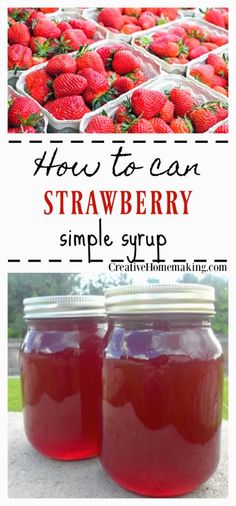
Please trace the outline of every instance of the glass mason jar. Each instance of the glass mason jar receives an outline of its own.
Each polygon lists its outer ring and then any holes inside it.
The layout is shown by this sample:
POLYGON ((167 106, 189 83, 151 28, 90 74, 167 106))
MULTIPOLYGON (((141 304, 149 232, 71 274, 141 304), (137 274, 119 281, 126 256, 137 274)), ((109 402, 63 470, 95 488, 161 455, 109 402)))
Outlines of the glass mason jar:
POLYGON ((104 310, 104 298, 99 296, 57 296, 25 299, 24 304, 25 319, 28 323, 28 330, 20 351, 20 371, 22 391, 25 432, 29 441, 36 450, 49 457, 57 459, 70 460, 93 457, 99 454, 101 439, 102 364, 103 340, 107 328, 104 310))
POLYGON ((103 367, 103 433, 100 460, 106 471, 121 486, 139 494, 156 497, 171 497, 189 492, 207 480, 215 470, 219 461, 220 447, 220 434, 222 410, 223 366, 222 349, 211 328, 211 319, 214 314, 214 289, 208 286, 189 284, 176 284, 174 285, 154 285, 121 287, 107 291, 105 305, 112 327, 108 334, 108 338, 103 367))

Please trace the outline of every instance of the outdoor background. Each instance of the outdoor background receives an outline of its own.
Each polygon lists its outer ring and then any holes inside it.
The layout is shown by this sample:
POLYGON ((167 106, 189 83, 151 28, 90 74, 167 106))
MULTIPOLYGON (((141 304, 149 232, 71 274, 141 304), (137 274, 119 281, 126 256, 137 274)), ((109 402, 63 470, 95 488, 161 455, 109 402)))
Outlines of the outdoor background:
MULTIPOLYGON (((24 337, 26 330, 26 326, 23 317, 23 299, 29 297, 53 295, 82 294, 103 294, 105 289, 111 286, 115 286, 136 283, 137 279, 126 273, 118 275, 109 275, 102 273, 93 278, 85 277, 80 273, 13 273, 8 275, 8 361, 9 387, 8 391, 9 395, 9 411, 21 411, 21 401, 18 362, 18 355, 20 343, 24 337)), ((193 274, 184 274, 183 276, 176 279, 175 282, 186 283, 198 283, 211 285, 215 288, 216 298, 215 309, 216 307, 216 315, 212 323, 213 330, 221 343, 225 357, 224 405, 223 415, 226 420, 228 417, 228 282, 226 278, 208 274, 200 278, 193 274)), ((147 277, 146 282, 151 283, 164 282, 157 277, 147 277)))

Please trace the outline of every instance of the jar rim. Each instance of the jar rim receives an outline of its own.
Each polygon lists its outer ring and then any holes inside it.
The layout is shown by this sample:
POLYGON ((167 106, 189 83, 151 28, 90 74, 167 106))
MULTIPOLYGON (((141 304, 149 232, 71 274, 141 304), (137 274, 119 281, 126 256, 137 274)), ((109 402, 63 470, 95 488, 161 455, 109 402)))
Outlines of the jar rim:
POLYGON ((105 316, 104 297, 96 295, 61 295, 59 296, 48 296, 27 298, 23 300, 24 310, 24 317, 26 320, 39 319, 64 318, 91 317, 105 316))
POLYGON ((177 314, 203 314, 211 316, 215 315, 215 309, 214 305, 215 299, 215 291, 213 287, 201 284, 176 283, 174 284, 155 284, 133 285, 128 285, 107 289, 105 293, 105 307, 108 315, 135 314, 177 314))

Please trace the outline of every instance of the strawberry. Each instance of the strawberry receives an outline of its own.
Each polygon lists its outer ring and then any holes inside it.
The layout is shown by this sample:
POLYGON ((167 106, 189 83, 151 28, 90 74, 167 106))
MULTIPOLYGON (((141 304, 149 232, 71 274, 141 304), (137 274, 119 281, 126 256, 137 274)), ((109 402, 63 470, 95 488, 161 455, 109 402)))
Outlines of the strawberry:
POLYGON ((191 112, 196 105, 194 99, 189 91, 179 88, 175 87, 177 88, 173 88, 170 92, 170 98, 173 103, 174 103, 175 109, 175 115, 178 116, 182 117, 191 112))
POLYGON ((100 73, 105 76, 105 67, 102 59, 98 51, 93 50, 89 50, 88 47, 84 47, 80 49, 76 55, 77 71, 81 70, 85 68, 90 68, 100 73))
POLYGON ((137 116, 142 116, 146 119, 150 119, 159 114, 167 100, 167 98, 165 94, 158 91, 155 91, 143 89, 136 89, 132 95, 131 100, 132 105, 134 112, 137 116))
POLYGON ((18 127, 13 127, 8 129, 8 133, 37 133, 36 129, 34 127, 30 126, 24 126, 22 125, 18 127))
POLYGON ((97 19, 97 21, 106 27, 110 27, 115 29, 120 30, 124 23, 123 17, 119 9, 117 8, 103 8, 99 13, 97 19))
POLYGON ((125 45, 121 44, 113 44, 111 45, 102 47, 97 49, 96 53, 98 53, 102 59, 105 67, 108 68, 110 65, 113 59, 114 55, 117 51, 126 50, 127 48, 125 45))
POLYGON ((129 123, 134 120, 136 119, 136 118, 132 111, 132 107, 130 101, 128 100, 126 100, 118 107, 115 114, 115 118, 117 123, 125 123, 125 122, 129 123))
POLYGON ((40 8, 39 10, 42 12, 46 14, 55 12, 59 9, 57 8, 40 8))
POLYGON ((160 15, 166 18, 168 18, 169 21, 174 21, 177 17, 178 13, 178 9, 176 8, 165 8, 161 7, 159 11, 160 15))
POLYGON ((194 49, 199 46, 200 46, 200 42, 199 39, 192 37, 185 37, 184 39, 184 43, 189 49, 190 50, 194 49))
POLYGON ((91 111, 86 105, 82 97, 80 96, 68 96, 66 97, 58 98, 49 102, 44 106, 47 111, 53 115, 56 119, 61 120, 79 120, 87 113, 91 111))
POLYGON ((145 30, 149 29, 155 26, 156 24, 156 16, 149 12, 143 12, 139 18, 139 23, 142 29, 145 30))
POLYGON ((207 48, 201 45, 200 46, 195 48, 191 50, 190 51, 188 56, 189 60, 192 60, 201 56, 204 54, 208 53, 210 51, 207 48))
POLYGON ((219 86, 223 87, 223 88, 227 86, 227 80, 224 78, 220 76, 216 75, 214 75, 212 81, 212 86, 219 86))
POLYGON ((227 118, 228 116, 228 110, 227 105, 222 105, 221 102, 217 101, 216 102, 212 101, 214 102, 208 102, 206 105, 209 107, 213 107, 216 112, 217 122, 219 122, 227 118))
POLYGON ((32 57, 32 66, 34 66, 38 65, 42 63, 46 63, 48 61, 46 57, 42 57, 34 55, 32 57))
POLYGON ((87 87, 88 84, 86 79, 81 76, 69 73, 64 73, 56 77, 53 83, 53 87, 55 98, 65 97, 66 96, 79 95, 83 93, 87 87))
POLYGON ((91 104, 93 110, 102 105, 112 98, 112 93, 108 92, 109 88, 109 84, 107 79, 99 73, 92 69, 88 68, 87 69, 80 70, 78 74, 82 76, 87 80, 88 86, 84 92, 83 97, 86 103, 91 104))
POLYGON ((219 47, 215 44, 210 42, 204 42, 206 43, 202 43, 202 47, 205 47, 209 50, 207 51, 212 51, 218 48, 219 47))
POLYGON ((41 19, 38 19, 34 27, 33 28, 33 36, 36 37, 40 36, 51 39, 58 38, 62 35, 59 29, 54 22, 45 17, 41 19))
POLYGON ((227 64, 228 62, 226 57, 224 58, 223 56, 223 59, 220 55, 214 54, 210 54, 207 59, 207 63, 213 66, 214 70, 216 74, 222 77, 227 77, 228 75, 228 68, 227 64))
POLYGON ((202 64, 198 65, 192 69, 191 68, 190 74, 197 80, 211 87, 213 85, 214 73, 214 69, 212 65, 206 64, 200 65, 202 64))
POLYGON ((228 124, 223 124, 219 126, 214 132, 215 133, 228 133, 229 129, 228 131, 228 124))
POLYGON ((134 33, 142 30, 142 28, 141 27, 134 24, 128 23, 130 24, 126 24, 121 28, 120 32, 127 35, 130 35, 134 33))
POLYGON ((164 40, 162 41, 157 41, 150 44, 149 48, 151 52, 157 56, 162 58, 171 57, 176 57, 179 55, 180 51, 179 46, 177 43, 169 41, 170 40, 164 40))
POLYGON ((39 19, 40 19, 44 20, 48 18, 46 18, 44 13, 36 11, 32 11, 34 12, 31 12, 29 17, 27 18, 26 23, 28 27, 32 30, 36 23, 39 19))
POLYGON ((42 105, 47 101, 51 93, 52 82, 52 78, 48 75, 44 69, 39 69, 27 75, 25 79, 25 91, 33 98, 42 105))
POLYGON ((221 13, 219 9, 212 8, 214 9, 209 9, 205 12, 204 17, 205 20, 211 23, 220 27, 225 28, 225 23, 223 14, 221 13))
POLYGON ((140 134, 145 133, 155 133, 155 131, 151 123, 151 122, 146 119, 142 118, 137 119, 139 120, 134 121, 134 123, 127 129, 129 134, 130 133, 140 134))
POLYGON ((49 40, 51 39, 47 39, 44 37, 31 37, 30 43, 30 47, 33 53, 37 56, 43 57, 47 57, 49 56, 53 53, 54 49, 52 41, 49 40))
POLYGON ((31 68, 33 63, 32 60, 32 53, 31 49, 25 46, 23 46, 19 44, 14 44, 8 47, 8 69, 17 71, 18 69, 22 69, 22 70, 31 68))
POLYGON ((115 133, 115 127, 111 118, 110 118, 105 115, 101 114, 102 115, 95 116, 91 119, 86 128, 85 132, 88 133, 115 133))
POLYGON ((182 117, 173 118, 170 124, 170 128, 171 127, 173 132, 176 133, 192 133, 193 131, 193 127, 191 122, 185 115, 182 119, 182 117))
POLYGON ((211 42, 217 45, 218 46, 222 46, 228 44, 228 37, 224 35, 220 35, 210 34, 209 38, 209 42, 211 42))
POLYGON ((26 97, 19 97, 14 100, 12 105, 10 107, 8 114, 8 121, 11 126, 20 126, 21 124, 34 126, 40 118, 40 109, 37 103, 30 98, 26 97))
POLYGON ((140 69, 140 63, 137 57, 129 50, 124 50, 120 51, 117 51, 114 56, 112 63, 112 69, 119 74, 122 75, 135 71, 140 69))
POLYGON ((69 72, 70 73, 76 73, 77 67, 76 61, 72 56, 65 54, 61 54, 63 55, 57 55, 52 58, 47 64, 46 69, 47 73, 51 75, 51 76, 55 76, 60 74, 69 72))
POLYGON ((142 70, 139 70, 132 73, 128 74, 127 74, 133 81, 135 85, 136 86, 140 86, 138 85, 142 84, 147 81, 147 78, 145 74, 142 70))
POLYGON ((168 99, 160 111, 159 116, 160 114, 160 118, 164 120, 165 122, 169 124, 174 116, 174 107, 175 109, 174 103, 173 103, 169 100, 168 99))
POLYGON ((142 8, 124 8, 124 14, 129 16, 138 17, 140 16, 142 12, 142 8))
POLYGON ((163 119, 155 117, 156 118, 151 119, 150 122, 151 123, 153 128, 156 133, 173 133, 173 131, 172 129, 163 119))
POLYGON ((20 44, 24 46, 29 46, 31 35, 30 37, 30 32, 28 27, 24 24, 20 22, 17 22, 12 26, 8 28, 8 40, 9 44, 20 44))
POLYGON ((207 131, 208 130, 218 122, 216 113, 216 109, 214 105, 206 104, 204 104, 204 105, 196 107, 189 115, 189 116, 194 127, 196 133, 202 133, 207 131))
POLYGON ((124 76, 122 76, 115 80, 112 87, 117 91, 118 96, 129 91, 135 87, 133 80, 128 77, 124 76))
POLYGON ((205 29, 198 25, 189 24, 184 24, 181 26, 183 26, 188 36, 196 38, 200 40, 200 42, 203 42, 207 40, 208 38, 208 33, 205 29))
POLYGON ((83 30, 83 31, 87 37, 88 38, 93 39, 94 36, 96 32, 96 27, 95 23, 89 20, 79 19, 71 19, 69 22, 72 28, 74 29, 78 29, 83 30))
POLYGON ((60 51, 61 53, 64 47, 65 49, 64 53, 65 52, 78 50, 80 47, 85 45, 87 41, 87 38, 83 31, 79 29, 73 29, 71 28, 70 30, 66 30, 64 31, 60 41, 59 48, 60 46, 60 51))
POLYGON ((71 28, 71 27, 70 23, 65 21, 66 20, 63 20, 58 23, 57 22, 57 27, 60 31, 62 35, 66 30, 70 30, 71 28))

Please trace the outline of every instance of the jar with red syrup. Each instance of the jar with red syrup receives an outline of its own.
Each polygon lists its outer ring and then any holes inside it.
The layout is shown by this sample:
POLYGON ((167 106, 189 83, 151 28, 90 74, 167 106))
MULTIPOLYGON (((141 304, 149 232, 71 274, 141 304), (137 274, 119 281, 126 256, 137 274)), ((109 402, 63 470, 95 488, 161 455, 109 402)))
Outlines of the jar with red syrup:
POLYGON ((102 424, 101 414, 102 389, 102 359, 104 336, 107 328, 104 310, 104 298, 99 296, 52 296, 24 299, 24 306, 25 318, 28 323, 28 330, 20 351, 20 370, 23 404, 24 423, 26 436, 33 447, 43 454, 54 459, 73 460, 98 456, 100 451, 102 424))
POLYGON ((112 325, 108 335, 103 368, 103 434, 100 458, 103 466, 111 478, 126 489, 145 496, 158 497, 168 497, 182 495, 196 488, 208 479, 216 469, 219 460, 222 407, 223 371, 224 371, 222 349, 211 328, 211 320, 214 314, 214 289, 208 286, 191 284, 151 285, 141 286, 128 286, 107 290, 105 306, 112 325))

